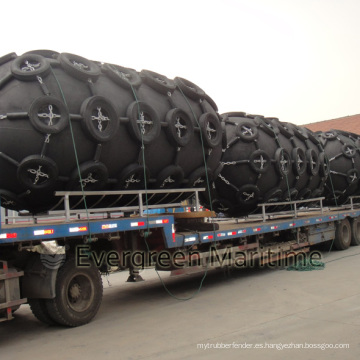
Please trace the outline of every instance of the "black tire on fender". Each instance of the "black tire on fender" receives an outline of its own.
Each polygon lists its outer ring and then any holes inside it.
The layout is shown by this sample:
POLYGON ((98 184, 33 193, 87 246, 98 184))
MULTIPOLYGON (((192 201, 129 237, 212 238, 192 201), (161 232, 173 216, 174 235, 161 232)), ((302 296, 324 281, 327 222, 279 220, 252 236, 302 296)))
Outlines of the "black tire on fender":
POLYGON ((122 171, 118 179, 117 188, 124 190, 136 190, 145 188, 145 184, 149 177, 149 170, 138 164, 130 164, 122 171), (144 179, 146 175, 146 180, 144 179))
POLYGON ((204 101, 207 101, 210 106, 212 107, 215 112, 218 112, 218 107, 214 100, 207 94, 205 94, 204 101))
POLYGON ((68 53, 61 53, 59 56, 59 60, 64 69, 71 75, 78 79, 84 81, 88 81, 90 78, 93 82, 97 80, 101 72, 99 66, 93 62, 87 59, 77 55, 68 53))
POLYGON ((254 185, 250 184, 249 184, 242 186, 239 190, 236 196, 237 200, 239 204, 244 205, 251 206, 257 203, 260 195, 260 191, 258 187, 254 185))
POLYGON ((192 122, 188 115, 181 109, 176 108, 169 111, 166 115, 166 121, 168 125, 166 129, 166 132, 168 136, 170 143, 175 142, 177 145, 182 147, 187 145, 193 137, 194 131, 194 127, 192 122))
POLYGON ((186 79, 179 77, 175 77, 174 81, 175 83, 181 90, 184 94, 185 95, 191 99, 196 101, 205 98, 205 93, 200 87, 186 79))
POLYGON ((69 183, 67 187, 71 190, 82 190, 82 188, 86 191, 99 190, 103 188, 107 182, 108 178, 108 172, 107 168, 104 164, 100 162, 89 161, 84 163, 79 166, 81 177, 81 181, 77 167, 73 172, 69 183), (82 182, 82 187, 81 185, 80 181, 82 182))
POLYGON ((306 171, 306 168, 307 162, 305 153, 303 149, 297 147, 297 148, 292 149, 293 169, 296 175, 300 176, 301 175, 306 171))
POLYGON ((299 193, 297 198, 300 200, 305 200, 310 198, 312 194, 312 192, 309 188, 306 188, 302 189, 299 193))
POLYGON ((330 168, 329 161, 325 153, 326 152, 321 152, 319 156, 319 173, 322 178, 326 178, 329 176, 330 172, 330 168))
POLYGON ((85 129, 93 139, 97 142, 105 142, 111 140, 116 134, 119 127, 119 121, 117 112, 112 104, 105 98, 101 96, 93 96, 86 99, 83 103, 80 111, 83 118, 82 124, 85 129))
POLYGON ((23 159, 19 165, 17 172, 17 176, 20 183, 27 188, 33 190, 41 190, 50 189, 54 185, 58 178, 58 168, 56 164, 52 159, 38 155, 32 155, 23 159))
POLYGON ((56 325, 57 323, 50 315, 46 306, 46 300, 44 299, 28 299, 28 302, 31 310, 34 316, 40 321, 48 325, 56 325))
POLYGON ((298 190, 294 188, 292 188, 283 192, 283 201, 287 201, 287 202, 296 200, 298 196, 298 190))
POLYGON ((275 153, 276 167, 280 175, 285 176, 289 173, 291 164, 291 158, 289 154, 286 150, 282 148, 278 148, 275 153))
POLYGON ((43 49, 41 50, 35 50, 29 51, 23 54, 23 55, 28 54, 34 54, 42 56, 46 58, 53 59, 57 58, 59 55, 59 53, 55 51, 51 50, 43 49))
POLYGON ((1 57, 0 58, 0 66, 16 58, 17 56, 18 55, 14 52, 7 54, 1 57))
POLYGON ((129 131, 135 140, 139 141, 141 143, 148 144, 154 141, 160 134, 161 130, 161 126, 159 118, 157 113, 151 106, 144 102, 140 102, 134 101, 129 106, 127 110, 127 116, 130 120, 128 125, 129 131))
POLYGON ((197 188, 198 187, 207 187, 207 183, 212 181, 213 177, 213 174, 210 168, 200 167, 190 174, 189 178, 188 179, 188 183, 187 187, 191 188, 193 187, 197 188))
POLYGON ((350 144, 346 144, 342 146, 342 149, 341 149, 344 156, 350 159, 354 158, 356 156, 356 152, 357 150, 355 146, 350 144))
POLYGON ((149 70, 143 70, 140 72, 140 76, 144 79, 144 82, 156 91, 157 91, 162 94, 166 95, 170 92, 171 94, 176 88, 176 86, 173 80, 169 79, 165 76, 149 70))
POLYGON ((45 134, 51 134, 58 133, 64 129, 68 125, 69 121, 69 115, 68 110, 64 103, 58 99, 54 97, 50 96, 41 96, 36 99, 31 105, 29 111, 29 118, 31 123, 35 129, 45 134))
POLYGON ((252 123, 244 121, 246 122, 240 122, 236 129, 236 135, 242 139, 242 140, 247 142, 251 142, 256 139, 257 139, 258 135, 258 130, 256 126, 252 123))
POLYGON ((267 203, 280 202, 282 198, 283 192, 280 188, 276 188, 272 189, 265 194, 264 199, 264 203, 267 203))
POLYGON ((228 144, 228 142, 226 132, 226 126, 225 122, 221 121, 222 135, 222 142, 221 144, 223 151, 227 148, 228 144))
POLYGON ((36 80, 38 76, 45 77, 50 71, 50 65, 49 61, 45 57, 35 54, 25 54, 18 57, 12 62, 11 67, 11 71, 14 77, 20 80, 31 81, 36 80))
POLYGON ((308 149, 306 152, 307 161, 308 167, 308 171, 310 175, 314 175, 315 176, 317 175, 319 171, 320 165, 318 157, 316 153, 313 149, 308 149))
POLYGON ((359 181, 359 171, 356 169, 351 169, 346 172, 347 180, 347 181, 349 185, 353 185, 358 183, 359 181))
POLYGON ((46 305, 47 309, 53 319, 58 323, 65 326, 74 327, 84 325, 91 321, 98 311, 101 304, 103 289, 101 276, 99 271, 94 264, 89 262, 89 267, 81 266, 83 267, 76 266, 76 262, 74 257, 70 257, 59 269, 56 280, 56 297, 53 299, 46 299, 46 305))
POLYGON ((322 133, 322 137, 326 139, 327 140, 335 140, 337 138, 338 134, 335 130, 329 130, 331 131, 327 131, 322 133))
POLYGON ((271 164, 271 160, 269 156, 265 151, 261 150, 256 150, 250 155, 249 162, 251 167, 255 172, 260 173, 265 173, 269 168, 271 164))
POLYGON ((272 137, 276 138, 279 133, 280 135, 280 131, 277 125, 274 125, 269 119, 261 118, 261 122, 260 125, 263 131, 272 137))
POLYGON ((204 142, 206 146, 210 148, 214 148, 221 144, 223 136, 222 135, 222 130, 221 123, 215 115, 211 113, 206 113, 201 115, 199 121, 200 129, 202 133, 202 137, 204 142))
POLYGON ((161 171, 157 178, 156 185, 157 188, 162 189, 166 189, 175 188, 179 187, 182 183, 184 178, 184 173, 180 166, 170 165, 161 171))
POLYGON ((336 224, 336 229, 335 233, 334 246, 337 250, 343 250, 348 249, 351 243, 351 228, 350 223, 348 219, 344 219, 336 224))
POLYGON ((15 193, 13 193, 4 189, 0 189, 0 207, 3 207, 8 209, 13 210, 19 211, 25 209, 25 206, 15 193))
POLYGON ((356 246, 360 245, 360 218, 358 217, 351 219, 351 245, 356 246))
POLYGON ((231 112, 225 113, 220 116, 222 116, 227 117, 224 119, 225 123, 228 118, 229 117, 246 117, 246 112, 236 111, 238 112, 231 112))
POLYGON ((105 64, 102 69, 105 74, 115 83, 126 89, 139 87, 141 85, 142 81, 139 75, 135 70, 128 68, 116 65, 110 64, 105 64))

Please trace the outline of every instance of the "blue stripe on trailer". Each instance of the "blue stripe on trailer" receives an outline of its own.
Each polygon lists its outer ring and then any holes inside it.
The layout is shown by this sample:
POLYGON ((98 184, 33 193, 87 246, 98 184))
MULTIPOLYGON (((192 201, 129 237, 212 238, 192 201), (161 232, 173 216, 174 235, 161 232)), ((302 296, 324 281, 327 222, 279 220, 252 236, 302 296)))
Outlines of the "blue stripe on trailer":
POLYGON ((148 228, 164 228, 164 234, 168 240, 173 238, 174 220, 172 216, 160 216, 156 218, 142 218, 110 219, 106 219, 90 222, 86 221, 73 223, 59 224, 33 225, 18 227, 12 227, 8 229, 1 229, 0 236, 0 244, 13 243, 24 241, 45 240, 49 240, 57 238, 68 238, 82 236, 88 236, 91 234, 101 234, 134 230, 145 230, 148 228))
POLYGON ((207 232, 196 233, 189 235, 176 235, 176 242, 167 242, 168 248, 185 246, 186 245, 193 245, 216 241, 221 241, 249 236, 291 229, 335 221, 343 219, 347 217, 355 217, 360 216, 360 210, 358 211, 351 211, 339 212, 335 214, 324 214, 310 217, 284 220, 269 221, 265 223, 260 223, 239 227, 239 226, 229 230, 222 230, 207 232))

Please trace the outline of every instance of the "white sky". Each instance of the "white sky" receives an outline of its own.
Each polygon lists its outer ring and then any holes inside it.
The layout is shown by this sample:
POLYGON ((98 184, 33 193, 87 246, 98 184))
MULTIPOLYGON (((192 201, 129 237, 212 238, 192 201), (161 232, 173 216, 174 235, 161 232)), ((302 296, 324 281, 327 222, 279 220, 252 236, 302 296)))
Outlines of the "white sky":
POLYGON ((72 1, 30 0, 2 0, 0 7, 1 14, 0 33, 0 56, 14 51, 19 55, 29 50, 44 49, 74 53, 87 58, 134 68, 139 71, 143 68, 161 73, 170 78, 177 76, 184 77, 202 87, 216 102, 220 112, 239 111, 278 117, 283 121, 299 124, 325 120, 360 113, 360 0, 127 0, 72 1))

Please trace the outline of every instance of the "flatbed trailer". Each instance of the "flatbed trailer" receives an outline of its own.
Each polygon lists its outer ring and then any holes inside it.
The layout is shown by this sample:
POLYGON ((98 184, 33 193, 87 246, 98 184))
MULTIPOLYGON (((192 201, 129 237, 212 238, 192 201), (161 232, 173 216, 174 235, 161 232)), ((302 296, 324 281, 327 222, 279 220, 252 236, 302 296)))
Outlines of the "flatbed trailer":
MULTIPOLYGON (((147 199, 160 194, 169 194, 168 190, 125 192, 59 193, 64 202, 64 213, 49 213, 43 216, 7 216, 0 222, 0 321, 12 320, 14 311, 22 304, 29 303, 34 315, 44 323, 68 326, 78 326, 88 323, 96 314, 101 304, 102 294, 101 274, 116 271, 129 271, 128 281, 142 281, 140 270, 146 267, 154 267, 158 270, 171 271, 175 274, 182 274, 192 270, 205 271, 212 268, 272 264, 284 260, 299 258, 304 259, 310 252, 312 245, 332 241, 335 248, 344 250, 351 245, 360 245, 360 208, 353 197, 349 206, 329 208, 322 207, 322 198, 282 203, 261 204, 262 210, 257 214, 242 218, 220 218, 210 211, 200 211, 198 192, 205 189, 171 190, 171 195, 189 193, 195 196, 195 206, 191 212, 174 212, 174 207, 184 206, 180 203, 144 205, 144 195, 147 199), (138 198, 136 205, 113 209, 71 209, 69 198, 83 196, 119 196, 132 194, 138 198), (283 211, 267 212, 266 207, 283 207, 283 211), (155 208, 162 208, 164 213, 152 213, 155 208)), ((316 253, 316 261, 320 254, 316 253)))

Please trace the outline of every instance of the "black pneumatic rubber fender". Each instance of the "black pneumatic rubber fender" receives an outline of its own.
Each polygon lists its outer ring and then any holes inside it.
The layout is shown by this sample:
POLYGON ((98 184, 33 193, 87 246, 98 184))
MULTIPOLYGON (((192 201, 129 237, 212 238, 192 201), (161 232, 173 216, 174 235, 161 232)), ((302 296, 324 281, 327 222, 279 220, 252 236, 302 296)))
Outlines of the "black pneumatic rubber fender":
POLYGON ((97 80, 101 72, 100 67, 93 62, 83 57, 74 54, 66 53, 61 53, 59 56, 59 60, 65 70, 71 75, 78 79, 84 81, 88 81, 90 78, 93 82, 97 80))
POLYGON ((58 168, 56 164, 52 159, 38 155, 32 155, 23 159, 19 165, 17 172, 17 176, 20 183, 28 189, 35 190, 43 190, 51 188, 58 179, 58 168))
POLYGON ((11 71, 14 77, 20 80, 30 81, 37 80, 38 76, 43 78, 49 74, 50 70, 50 64, 48 60, 44 57, 39 55, 33 54, 26 54, 19 57, 15 58, 11 65, 11 71))
POLYGON ((168 111, 166 115, 166 121, 168 125, 166 129, 166 132, 168 136, 170 143, 175 142, 177 145, 182 147, 187 145, 193 137, 194 133, 194 127, 192 122, 186 112, 179 108, 175 108, 168 111))
POLYGON ((56 297, 53 299, 46 299, 46 305, 47 309, 52 318, 59 324, 71 327, 81 326, 90 322, 97 313, 101 303, 103 291, 102 280, 99 271, 92 262, 88 262, 89 267, 81 266, 76 266, 75 257, 70 257, 58 271, 56 282, 56 297))
POLYGON ((115 136, 117 131, 119 127, 119 120, 118 115, 114 106, 105 98, 101 96, 93 96, 86 99, 83 103, 80 111, 83 119, 82 124, 84 128, 93 139, 98 142, 105 142, 111 140, 115 136))
POLYGON ((200 129, 202 133, 202 138, 206 146, 210 148, 214 148, 218 146, 222 143, 222 128, 219 120, 214 114, 210 113, 205 113, 200 116, 199 121, 200 129))
POLYGON ((64 129, 68 125, 69 121, 69 114, 67 108, 63 102, 56 98, 52 96, 43 96, 34 100, 30 107, 29 112, 29 117, 30 121, 34 128, 41 132, 45 134, 51 134, 58 133, 64 129))
POLYGON ((161 127, 160 121, 156 111, 148 104, 144 102, 140 102, 134 101, 129 106, 127 110, 127 116, 130 120, 128 125, 129 131, 135 140, 141 143, 148 144, 154 141, 160 135, 161 127))

